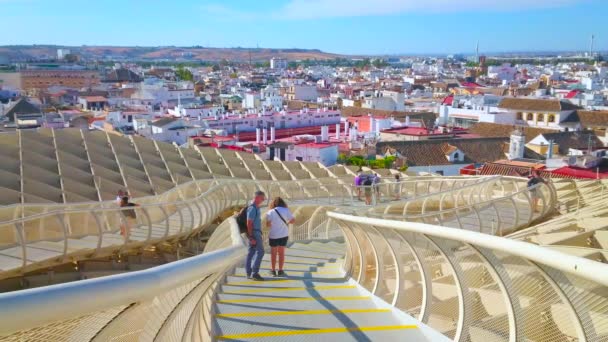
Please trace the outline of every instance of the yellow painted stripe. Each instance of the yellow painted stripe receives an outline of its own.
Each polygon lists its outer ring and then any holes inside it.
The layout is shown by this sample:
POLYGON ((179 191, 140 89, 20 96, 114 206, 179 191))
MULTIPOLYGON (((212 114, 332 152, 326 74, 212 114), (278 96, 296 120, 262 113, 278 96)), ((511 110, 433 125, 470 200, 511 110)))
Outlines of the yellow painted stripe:
POLYGON ((334 249, 322 249, 316 248, 312 249, 304 248, 293 247, 293 248, 288 249, 288 251, 299 251, 315 253, 326 253, 338 255, 343 255, 346 253, 343 251, 338 251, 334 249))
POLYGON ((288 254, 287 253, 286 258, 294 257, 292 258, 296 258, 311 259, 321 260, 321 262, 329 262, 329 259, 337 259, 335 258, 329 258, 318 256, 320 257, 316 257, 308 255, 298 255, 288 254))
POLYGON ((217 303, 222 303, 226 304, 233 303, 252 303, 275 302, 280 302, 303 301, 328 301, 332 300, 336 301, 345 300, 368 300, 372 297, 366 296, 343 296, 339 297, 277 297, 259 298, 237 299, 218 300, 217 303))
MULTIPOLYGON (((311 268, 319 269, 322 266, 316 266, 308 265, 310 266, 298 265, 292 265, 286 264, 284 268, 285 271, 289 271, 290 269, 296 271, 310 271, 311 268)), ((262 263, 262 265, 261 269, 271 269, 269 261, 264 263, 262 263)))
POLYGON ((277 316, 298 315, 317 315, 336 314, 359 313, 382 313, 391 312, 391 309, 348 309, 344 310, 314 310, 292 311, 277 311, 245 312, 226 314, 217 314, 216 317, 220 318, 243 317, 277 316))
POLYGON ((334 333, 374 331, 403 330, 409 330, 419 328, 415 325, 396 325, 392 326, 373 326, 365 327, 343 328, 333 328, 319 329, 301 330, 279 331, 273 331, 253 333, 238 334, 217 336, 216 339, 243 339, 254 338, 277 337, 300 335, 310 335, 334 333))
POLYGON ((258 284, 259 285, 265 284, 284 283, 290 283, 301 282, 304 280, 285 280, 287 279, 279 280, 270 279, 263 282, 257 281, 252 281, 232 282, 226 283, 225 285, 229 286, 250 285, 258 284))
MULTIPOLYGON (((320 267, 328 263, 322 262, 304 262, 292 261, 286 260, 285 262, 286 266, 287 264, 302 265, 306 265, 312 267, 320 267)), ((263 263, 269 263, 271 262, 267 260, 263 260, 263 263)), ((329 262, 328 262, 330 264, 334 264, 329 262)))
POLYGON ((333 286, 299 287, 284 287, 264 288, 241 290, 235 290, 223 291, 224 294, 232 294, 253 293, 275 292, 284 291, 292 291, 315 290, 320 290, 343 289, 351 289, 357 287, 353 285, 331 285, 333 286))
MULTIPOLYGON (((313 272, 307 271, 292 271, 289 273, 302 273, 316 275, 330 275, 338 277, 344 277, 344 273, 332 271, 326 271, 328 272, 320 271, 311 271, 313 272)), ((239 273, 232 276, 239 277, 245 277, 247 276, 243 273, 239 273)), ((264 271, 269 270, 270 269, 260 269, 264 271)), ((260 272, 261 275, 264 276, 263 272, 260 272)))

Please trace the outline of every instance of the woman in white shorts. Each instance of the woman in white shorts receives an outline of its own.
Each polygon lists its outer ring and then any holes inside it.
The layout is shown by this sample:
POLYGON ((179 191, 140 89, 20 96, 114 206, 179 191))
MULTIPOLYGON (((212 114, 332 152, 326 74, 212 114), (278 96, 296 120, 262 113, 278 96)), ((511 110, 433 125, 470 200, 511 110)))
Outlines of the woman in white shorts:
POLYGON ((285 258, 285 249, 288 241, 289 229, 289 225, 294 223, 295 219, 282 198, 276 197, 272 202, 266 217, 266 225, 270 228, 269 237, 269 244, 271 248, 271 274, 275 277, 287 277, 283 270, 285 258), (276 270, 276 264, 278 258, 278 273, 276 270))

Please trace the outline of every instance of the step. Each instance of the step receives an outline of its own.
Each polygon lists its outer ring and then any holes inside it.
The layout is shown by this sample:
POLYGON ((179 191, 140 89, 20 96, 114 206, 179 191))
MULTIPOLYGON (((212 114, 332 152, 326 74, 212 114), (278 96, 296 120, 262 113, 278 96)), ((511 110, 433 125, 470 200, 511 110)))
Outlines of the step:
POLYGON ((272 338, 295 339, 297 336, 311 340, 315 339, 336 341, 345 340, 353 340, 362 341, 370 338, 367 332, 374 332, 374 341, 382 336, 390 340, 422 341, 426 340, 416 325, 408 325, 402 324, 393 316, 392 312, 384 312, 373 309, 359 313, 345 311, 335 308, 331 308, 332 312, 328 314, 310 314, 306 315, 290 314, 279 316, 253 316, 233 318, 225 318, 219 317, 216 321, 219 328, 215 337, 219 340, 226 339, 254 341, 260 339, 272 338))

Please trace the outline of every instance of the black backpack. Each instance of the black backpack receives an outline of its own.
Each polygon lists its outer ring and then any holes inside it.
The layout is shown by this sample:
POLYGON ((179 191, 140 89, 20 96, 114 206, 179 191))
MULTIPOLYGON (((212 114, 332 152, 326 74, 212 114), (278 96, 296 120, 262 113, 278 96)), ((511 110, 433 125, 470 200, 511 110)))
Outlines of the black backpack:
POLYGON ((247 212, 249 207, 253 205, 253 203, 242 208, 236 217, 236 221, 239 228, 239 232, 242 234, 246 234, 248 233, 247 226, 247 212))
POLYGON ((367 177, 363 183, 363 185, 368 186, 374 185, 373 184, 373 179, 370 177, 368 177, 368 179, 367 177))
MULTIPOLYGON (((123 213, 126 217, 136 219, 137 217, 137 215, 135 209, 126 209, 128 210, 123 210, 123 213)), ((129 203, 125 206, 130 207, 136 207, 137 205, 133 203, 129 203)))

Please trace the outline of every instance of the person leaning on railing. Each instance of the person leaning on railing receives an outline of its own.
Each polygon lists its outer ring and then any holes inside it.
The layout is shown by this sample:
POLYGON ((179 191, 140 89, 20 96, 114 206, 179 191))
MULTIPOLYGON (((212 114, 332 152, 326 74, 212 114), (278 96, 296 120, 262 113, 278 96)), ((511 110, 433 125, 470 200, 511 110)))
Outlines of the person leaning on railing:
POLYGON ((395 178, 394 182, 395 182, 393 190, 394 198, 395 200, 399 200, 401 195, 401 181, 400 176, 399 174, 395 174, 395 178))
POLYGON ((528 189, 530 193, 532 202, 532 209, 534 212, 538 212, 538 202, 540 198, 541 184, 546 184, 546 182, 540 175, 537 170, 533 170, 530 175, 527 184, 528 189))
MULTIPOLYGON (((125 222, 121 224, 121 235, 127 237, 127 229, 131 226, 136 222, 137 216, 135 209, 131 208, 132 209, 125 209, 121 211, 125 219, 125 222)), ((121 208, 126 207, 137 207, 140 205, 130 202, 129 201, 129 197, 125 195, 121 198, 120 205, 121 208)))

